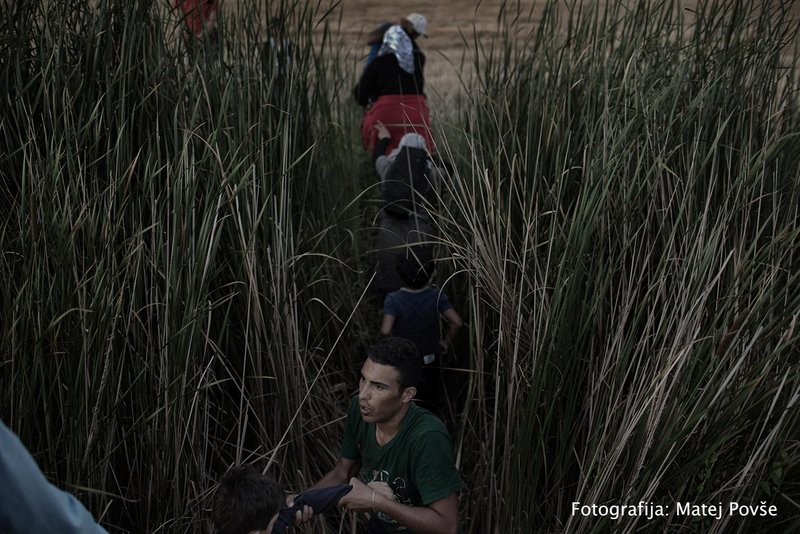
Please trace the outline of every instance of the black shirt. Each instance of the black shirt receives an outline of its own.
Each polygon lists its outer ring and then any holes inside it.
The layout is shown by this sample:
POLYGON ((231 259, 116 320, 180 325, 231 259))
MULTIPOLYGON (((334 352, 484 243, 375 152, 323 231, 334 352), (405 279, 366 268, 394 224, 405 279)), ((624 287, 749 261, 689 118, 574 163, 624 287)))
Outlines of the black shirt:
POLYGON ((401 69, 394 54, 389 53, 376 57, 365 69, 359 82, 354 89, 354 97, 359 105, 364 106, 375 100, 380 96, 397 94, 406 95, 424 94, 424 78, 423 73, 425 61, 425 55, 415 47, 413 52, 415 69, 412 75, 401 69))

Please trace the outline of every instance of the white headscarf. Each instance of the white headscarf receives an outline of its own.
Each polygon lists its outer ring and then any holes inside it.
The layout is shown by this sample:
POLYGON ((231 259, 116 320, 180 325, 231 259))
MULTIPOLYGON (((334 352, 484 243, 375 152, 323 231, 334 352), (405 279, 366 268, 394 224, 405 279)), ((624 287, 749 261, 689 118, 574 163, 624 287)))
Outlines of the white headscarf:
POLYGON ((396 56, 400 68, 409 74, 414 74, 413 44, 410 38, 400 25, 393 25, 385 32, 380 50, 377 55, 380 56, 387 54, 392 53, 396 56))
POLYGON ((398 145, 388 156, 389 160, 394 160, 403 147, 427 149, 425 138, 417 133, 411 132, 405 134, 400 140, 398 145))

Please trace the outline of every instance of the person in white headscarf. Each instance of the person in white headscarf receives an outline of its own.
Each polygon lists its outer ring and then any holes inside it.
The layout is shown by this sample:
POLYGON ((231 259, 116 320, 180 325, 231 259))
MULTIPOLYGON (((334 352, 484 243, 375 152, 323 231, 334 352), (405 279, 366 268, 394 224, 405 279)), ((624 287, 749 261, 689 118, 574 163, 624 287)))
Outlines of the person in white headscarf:
MULTIPOLYGON (((376 148, 375 166, 378 173, 382 180, 385 180, 387 171, 395 160, 403 147, 415 148, 427 150, 426 142, 423 136, 415 132, 411 132, 404 135, 401 139, 397 147, 392 150, 389 154, 382 154, 383 147, 388 147, 389 142, 381 143, 385 138, 380 140, 376 148)), ((431 168, 433 163, 429 162, 431 168)), ((381 127, 385 128, 381 123, 381 127)))
POLYGON ((424 15, 415 12, 399 19, 395 22, 385 22, 367 34, 365 43, 370 49, 369 53, 364 65, 365 69, 377 55, 381 47, 385 33, 392 26, 396 24, 401 26, 410 37, 415 48, 417 48, 416 42, 420 36, 427 37, 427 19, 424 15))
POLYGON ((384 95, 424 95, 424 74, 425 56, 414 44, 410 37, 400 25, 393 25, 386 32, 376 58, 367 66, 355 88, 354 96, 359 105, 366 106, 384 95))
MULTIPOLYGON (((357 103, 367 109, 362 122, 362 140, 365 147, 370 153, 374 150, 377 140, 374 127, 377 122, 382 122, 391 131, 390 151, 395 148, 400 139, 405 133, 412 132, 417 133, 424 137, 429 150, 433 152, 435 147, 430 130, 430 115, 424 91, 424 76, 425 56, 416 45, 407 31, 400 25, 393 25, 386 30, 377 56, 364 70, 359 81, 354 90, 354 96, 357 103)), ((419 28, 426 32, 427 26, 419 28)))
POLYGON ((415 68, 413 54, 414 47, 409 35, 398 25, 394 25, 389 28, 384 36, 382 44, 378 52, 378 57, 388 54, 393 54, 397 60, 398 64, 402 70, 409 74, 414 74, 415 68))

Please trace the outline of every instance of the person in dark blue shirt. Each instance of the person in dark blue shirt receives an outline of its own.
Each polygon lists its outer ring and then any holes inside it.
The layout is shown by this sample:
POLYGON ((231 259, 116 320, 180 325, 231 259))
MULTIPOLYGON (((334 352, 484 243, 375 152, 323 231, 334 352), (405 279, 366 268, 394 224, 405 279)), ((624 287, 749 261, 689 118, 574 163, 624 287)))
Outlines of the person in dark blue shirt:
POLYGON ((383 337, 395 336, 410 340, 416 345, 423 358, 424 365, 422 382, 418 390, 418 398, 435 404, 441 380, 437 358, 448 352, 457 333, 463 324, 463 320, 453 307, 445 293, 440 289, 430 284, 434 263, 422 249, 411 249, 408 254, 397 258, 397 270, 403 283, 401 289, 387 294, 384 301, 383 316, 380 332, 383 337), (448 330, 442 336, 440 315, 448 321, 448 330))

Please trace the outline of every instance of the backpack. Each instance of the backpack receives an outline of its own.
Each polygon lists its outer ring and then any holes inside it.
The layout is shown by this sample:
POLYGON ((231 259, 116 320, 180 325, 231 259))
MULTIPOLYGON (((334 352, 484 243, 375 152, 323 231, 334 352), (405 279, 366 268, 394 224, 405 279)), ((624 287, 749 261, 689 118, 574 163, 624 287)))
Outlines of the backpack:
POLYGON ((431 162, 425 149, 402 146, 394 160, 387 169, 382 185, 382 193, 384 208, 390 214, 399 217, 406 217, 423 206, 431 189, 430 179, 431 169, 431 162))

